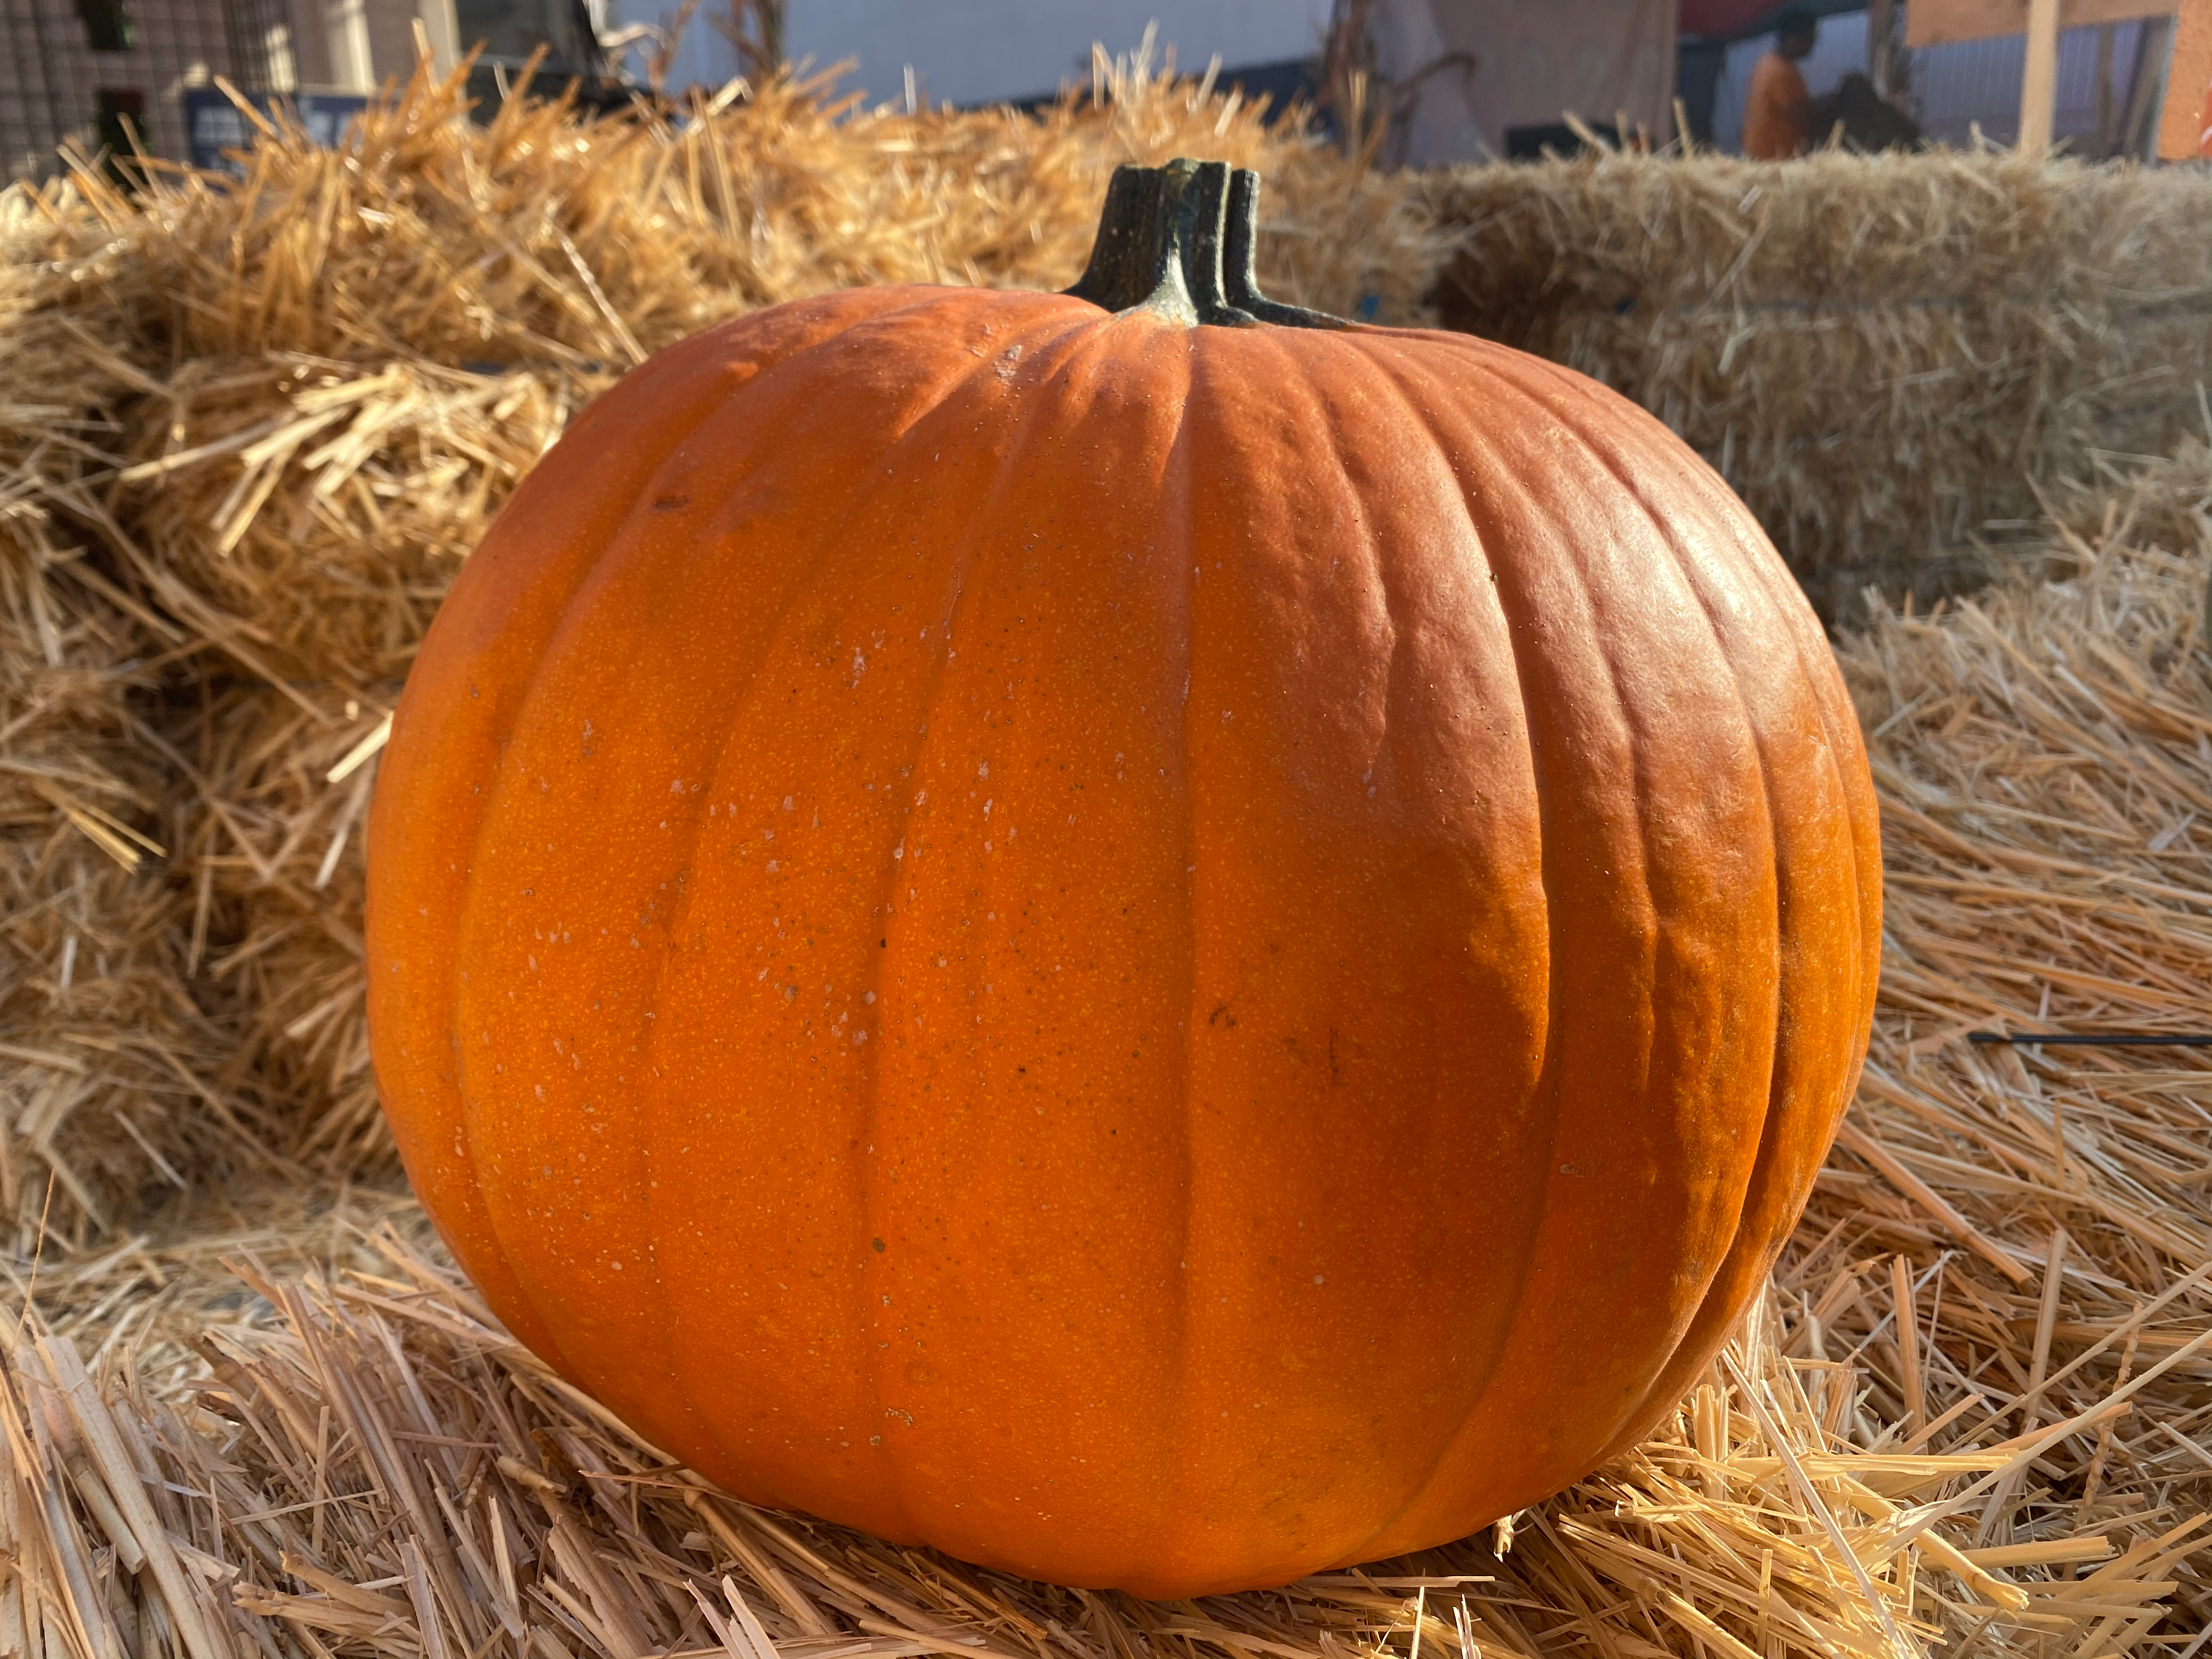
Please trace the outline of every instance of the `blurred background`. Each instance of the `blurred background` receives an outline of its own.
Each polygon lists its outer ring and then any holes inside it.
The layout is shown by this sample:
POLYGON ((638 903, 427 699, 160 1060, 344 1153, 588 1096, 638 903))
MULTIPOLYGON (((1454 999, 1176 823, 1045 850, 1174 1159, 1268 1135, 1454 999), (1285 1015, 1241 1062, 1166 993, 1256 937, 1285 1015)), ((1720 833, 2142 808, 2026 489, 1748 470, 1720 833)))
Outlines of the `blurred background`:
MULTIPOLYGON (((248 120, 216 79, 263 106, 283 98, 313 132, 333 137, 378 88, 412 69, 419 36, 441 66, 477 50, 479 111, 495 106, 539 52, 539 85, 570 83, 586 101, 613 105, 642 95, 682 102, 791 64, 863 108, 1035 105, 1088 87, 1093 45, 1204 71, 1281 110, 1302 100, 1329 126, 1381 127, 1380 164, 1424 166, 1574 149, 1588 128, 1667 143, 1680 125, 1697 143, 1737 150, 1753 70, 1774 45, 1778 0, 970 0, 922 6, 909 0, 0 0, 0 159, 11 176, 50 173, 64 139, 213 164, 247 136, 248 120)), ((1798 65, 1820 112, 1849 114, 1848 76, 1911 125, 1898 132, 1957 147, 2019 137, 2026 6, 2008 0, 1796 0, 1818 24, 1816 43, 1798 65)), ((2173 0, 2075 0, 2061 9, 2051 136, 2078 156, 2150 154, 2174 39, 2173 0)))

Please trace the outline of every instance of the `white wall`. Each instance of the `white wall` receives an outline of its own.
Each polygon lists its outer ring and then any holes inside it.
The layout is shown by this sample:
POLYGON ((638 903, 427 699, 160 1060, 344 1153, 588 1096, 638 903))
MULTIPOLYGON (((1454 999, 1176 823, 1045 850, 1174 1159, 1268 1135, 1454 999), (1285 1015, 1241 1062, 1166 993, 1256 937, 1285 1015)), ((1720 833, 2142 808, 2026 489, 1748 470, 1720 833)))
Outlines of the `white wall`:
POLYGON ((905 66, 914 66, 919 96, 933 103, 972 103, 1053 93, 1064 82, 1087 81, 1091 44, 1097 40, 1116 53, 1134 49, 1149 22, 1158 20, 1159 43, 1174 46, 1179 66, 1200 73, 1215 52, 1231 67, 1312 56, 1328 17, 1328 0, 789 0, 787 52, 795 60, 810 58, 817 71, 851 58, 858 68, 840 84, 840 90, 861 89, 872 103, 903 100, 905 66))

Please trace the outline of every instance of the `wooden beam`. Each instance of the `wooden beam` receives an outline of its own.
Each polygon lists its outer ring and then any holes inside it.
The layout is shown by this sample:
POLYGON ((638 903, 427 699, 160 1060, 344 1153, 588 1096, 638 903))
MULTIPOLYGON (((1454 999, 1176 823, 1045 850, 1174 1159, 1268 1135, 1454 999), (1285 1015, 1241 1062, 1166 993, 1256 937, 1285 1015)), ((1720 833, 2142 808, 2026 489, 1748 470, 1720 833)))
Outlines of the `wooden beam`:
POLYGON ((2201 154, 2202 125, 2212 85, 2212 0, 2183 0, 2177 24, 2160 129, 2158 155, 2160 161, 2175 161, 2193 159, 2201 154))
POLYGON ((2017 151, 2023 155, 2039 157, 2049 153, 2055 110, 2057 50, 2061 11, 2060 0, 2030 0, 2027 20, 2026 64, 2023 77, 2017 151))
POLYGON ((1892 96, 1894 58, 1894 0, 1869 0, 1867 16, 1869 76, 1877 95, 1886 99, 1892 96))
MULTIPOLYGON (((2019 34, 2027 32, 2030 0, 1909 0, 1905 6, 1905 45, 1912 48, 2019 34)), ((2058 21, 2061 30, 2142 18, 2171 17, 2179 0, 2061 0, 2058 21)))

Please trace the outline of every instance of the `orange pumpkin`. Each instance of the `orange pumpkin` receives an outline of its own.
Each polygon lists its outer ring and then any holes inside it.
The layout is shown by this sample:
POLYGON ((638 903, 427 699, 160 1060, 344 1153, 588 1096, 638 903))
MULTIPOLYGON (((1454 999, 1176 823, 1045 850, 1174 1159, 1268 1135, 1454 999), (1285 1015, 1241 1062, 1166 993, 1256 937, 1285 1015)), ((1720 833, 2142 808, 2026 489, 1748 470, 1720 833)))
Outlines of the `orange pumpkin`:
POLYGON ((1184 163, 1118 174, 1090 273, 1071 295, 892 287, 794 302, 715 328, 659 355, 590 407, 509 502, 439 614, 397 714, 373 818, 368 952, 376 1073, 419 1194, 517 1336, 649 1437, 735 1492, 1031 1576, 1166 1597, 1268 1584, 1451 1539, 1559 1489, 1650 1428, 1711 1356, 1790 1231, 1850 1091, 1869 1028, 1879 927, 1878 821, 1854 715, 1815 620, 1758 526, 1712 471, 1645 412, 1567 370, 1467 337, 1337 324, 1251 292, 1249 176, 1184 163))

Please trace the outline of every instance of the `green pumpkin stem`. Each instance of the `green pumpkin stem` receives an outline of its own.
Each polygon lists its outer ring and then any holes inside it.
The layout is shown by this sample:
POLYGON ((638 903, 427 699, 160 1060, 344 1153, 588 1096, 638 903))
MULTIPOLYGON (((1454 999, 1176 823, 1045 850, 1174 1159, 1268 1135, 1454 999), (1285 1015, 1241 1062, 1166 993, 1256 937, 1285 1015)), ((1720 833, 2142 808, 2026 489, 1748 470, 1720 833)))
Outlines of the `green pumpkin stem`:
POLYGON ((1254 270, 1258 175, 1220 162, 1178 158, 1158 168, 1120 167, 1109 183, 1094 246, 1084 276, 1065 293, 1117 313, 1140 308, 1183 325, 1346 327, 1351 325, 1327 314, 1269 301, 1258 293, 1254 270))

